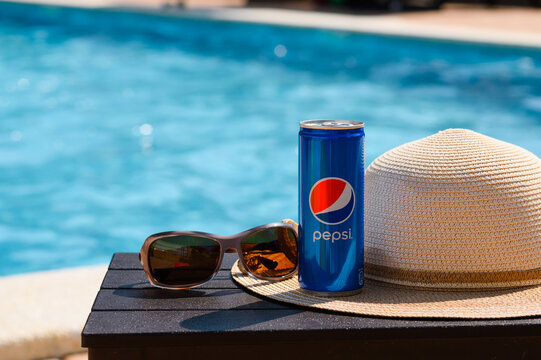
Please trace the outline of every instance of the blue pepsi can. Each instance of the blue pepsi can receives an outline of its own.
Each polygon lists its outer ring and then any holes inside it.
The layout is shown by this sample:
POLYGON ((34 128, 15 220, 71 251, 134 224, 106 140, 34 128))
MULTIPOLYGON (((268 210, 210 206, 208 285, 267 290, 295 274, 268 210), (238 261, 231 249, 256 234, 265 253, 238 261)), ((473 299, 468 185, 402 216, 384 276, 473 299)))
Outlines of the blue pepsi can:
POLYGON ((364 123, 356 121, 334 120, 309 120, 300 122, 299 143, 299 281, 302 290, 321 296, 345 296, 354 294, 360 291, 364 283, 363 267, 364 263, 364 123))

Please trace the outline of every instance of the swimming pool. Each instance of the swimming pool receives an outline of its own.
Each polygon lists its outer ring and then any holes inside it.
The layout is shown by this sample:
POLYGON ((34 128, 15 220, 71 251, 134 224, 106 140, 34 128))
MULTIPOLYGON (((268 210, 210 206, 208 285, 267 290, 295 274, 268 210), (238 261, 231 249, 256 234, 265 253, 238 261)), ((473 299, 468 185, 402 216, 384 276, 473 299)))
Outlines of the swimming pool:
POLYGON ((314 118, 342 118, 366 121, 366 164, 388 149, 450 127, 468 128, 517 144, 541 156, 541 51, 533 50, 271 26, 172 18, 121 12, 97 11, 0 3, 0 275, 106 262, 115 251, 137 251, 148 234, 169 230, 199 230, 228 234, 287 217, 297 218, 297 136, 299 120, 314 118))

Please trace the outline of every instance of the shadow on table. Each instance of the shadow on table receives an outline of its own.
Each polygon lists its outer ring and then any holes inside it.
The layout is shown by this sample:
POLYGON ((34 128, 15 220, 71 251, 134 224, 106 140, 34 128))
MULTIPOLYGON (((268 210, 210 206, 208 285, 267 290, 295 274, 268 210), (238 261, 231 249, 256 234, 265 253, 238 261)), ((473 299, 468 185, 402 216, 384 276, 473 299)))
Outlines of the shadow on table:
POLYGON ((260 310, 256 308, 265 308, 265 301, 260 301, 232 308, 228 311, 218 310, 206 314, 195 316, 180 322, 180 326, 187 329, 206 331, 210 328, 219 331, 235 330, 260 324, 265 322, 282 318, 299 313, 304 312, 304 310, 294 309, 285 309, 278 311, 270 311, 260 310))
POLYGON ((138 282, 129 284, 123 284, 118 288, 128 289, 139 288, 143 288, 143 286, 149 285, 151 284, 147 281, 142 281, 138 282))
POLYGON ((238 289, 225 289, 221 290, 207 289, 196 289, 174 290, 170 290, 154 288, 147 289, 140 289, 136 292, 130 291, 130 289, 117 289, 113 291, 114 295, 123 297, 147 299, 168 299, 201 297, 210 296, 214 297, 232 295, 238 293, 238 289))

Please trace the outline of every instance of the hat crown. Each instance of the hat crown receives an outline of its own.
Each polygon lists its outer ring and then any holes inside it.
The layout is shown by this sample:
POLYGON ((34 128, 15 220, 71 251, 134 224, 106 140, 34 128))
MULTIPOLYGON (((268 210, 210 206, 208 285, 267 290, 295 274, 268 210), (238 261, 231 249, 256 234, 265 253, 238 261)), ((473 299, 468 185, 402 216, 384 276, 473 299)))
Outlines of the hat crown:
POLYGON ((541 283, 541 160, 533 154, 517 146, 465 129, 448 129, 422 139, 399 146, 378 157, 367 169, 365 183, 365 239, 366 277, 404 285, 445 288, 476 288, 521 286, 541 283))

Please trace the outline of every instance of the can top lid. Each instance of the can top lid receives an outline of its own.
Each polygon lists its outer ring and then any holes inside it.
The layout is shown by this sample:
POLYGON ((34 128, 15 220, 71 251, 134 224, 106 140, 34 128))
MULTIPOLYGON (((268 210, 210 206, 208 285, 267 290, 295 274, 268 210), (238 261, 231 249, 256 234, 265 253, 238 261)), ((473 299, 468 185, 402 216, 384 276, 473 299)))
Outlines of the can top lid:
POLYGON ((336 130, 346 130, 353 129, 364 128, 364 123, 359 121, 345 120, 306 120, 300 122, 300 126, 303 128, 321 129, 336 130))

